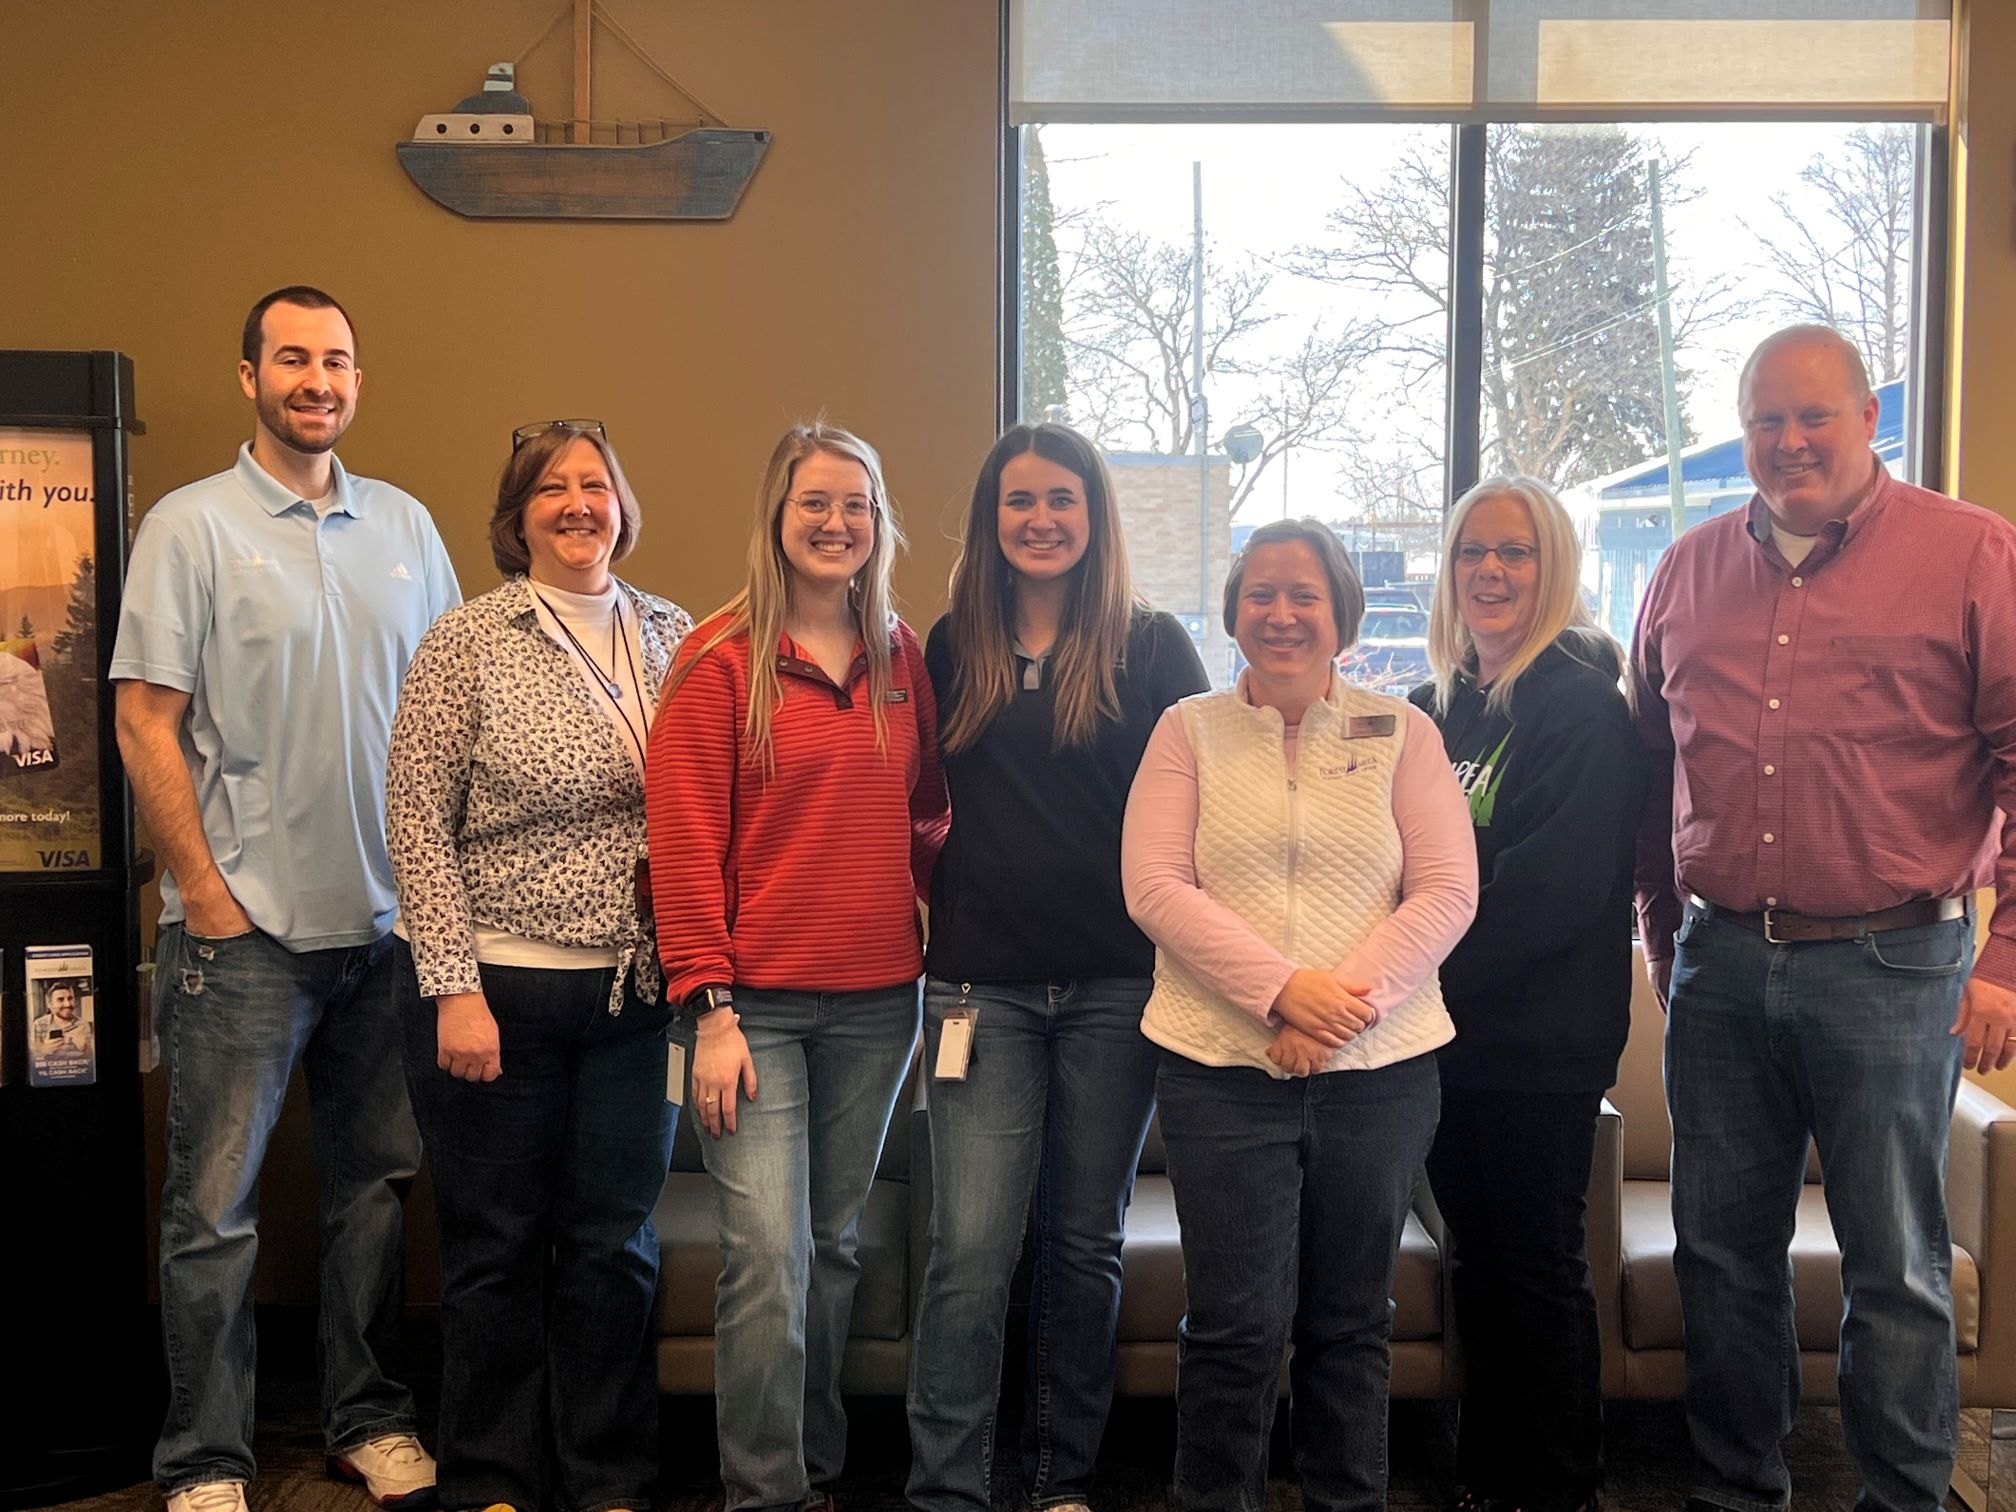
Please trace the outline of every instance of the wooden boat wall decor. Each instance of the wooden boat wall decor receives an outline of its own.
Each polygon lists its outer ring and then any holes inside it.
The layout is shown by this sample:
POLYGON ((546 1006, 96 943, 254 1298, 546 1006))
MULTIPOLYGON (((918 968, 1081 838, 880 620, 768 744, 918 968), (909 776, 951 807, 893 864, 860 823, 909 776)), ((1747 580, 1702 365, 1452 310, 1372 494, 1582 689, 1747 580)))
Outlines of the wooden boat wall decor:
POLYGON ((482 91, 461 101, 451 112, 423 116, 411 139, 397 144, 397 158, 413 182, 434 201, 469 218, 717 220, 731 216, 770 143, 769 131, 731 129, 645 52, 598 0, 572 0, 516 60, 492 65, 482 91), (591 109, 591 32, 597 20, 699 113, 694 119, 596 120, 591 109), (563 121, 539 120, 516 87, 516 69, 570 14, 573 19, 573 114, 563 121))

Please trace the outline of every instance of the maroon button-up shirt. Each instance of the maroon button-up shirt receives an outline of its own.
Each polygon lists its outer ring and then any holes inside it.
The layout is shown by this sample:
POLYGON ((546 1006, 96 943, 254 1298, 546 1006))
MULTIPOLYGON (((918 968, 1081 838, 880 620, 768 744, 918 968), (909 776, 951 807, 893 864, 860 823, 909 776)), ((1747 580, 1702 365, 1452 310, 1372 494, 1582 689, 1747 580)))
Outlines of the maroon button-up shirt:
POLYGON ((1993 881, 1998 899, 1976 973, 2016 990, 2016 825, 2002 816, 2016 811, 2016 527, 1986 510, 1893 480, 1880 467, 1872 495, 1844 521, 1830 521, 1797 569, 1777 550, 1763 500, 1689 530, 1660 560, 1640 613, 1631 666, 1638 718, 1652 766, 1636 876, 1641 933, 1648 958, 1669 959, 1686 892, 1739 912, 1775 907, 1813 916, 1854 916, 1917 899, 1960 896, 1993 881))

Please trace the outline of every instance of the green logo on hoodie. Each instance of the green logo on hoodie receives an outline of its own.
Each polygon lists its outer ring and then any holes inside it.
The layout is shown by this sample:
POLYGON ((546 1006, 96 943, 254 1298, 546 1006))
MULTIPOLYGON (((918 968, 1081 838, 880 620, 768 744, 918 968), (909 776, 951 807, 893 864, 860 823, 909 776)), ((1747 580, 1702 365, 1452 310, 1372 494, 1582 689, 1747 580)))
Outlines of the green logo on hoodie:
POLYGON ((1473 824, 1478 827, 1490 827, 1496 799, 1503 775, 1502 759, 1512 732, 1508 731, 1481 765, 1458 773, 1467 801, 1473 824))

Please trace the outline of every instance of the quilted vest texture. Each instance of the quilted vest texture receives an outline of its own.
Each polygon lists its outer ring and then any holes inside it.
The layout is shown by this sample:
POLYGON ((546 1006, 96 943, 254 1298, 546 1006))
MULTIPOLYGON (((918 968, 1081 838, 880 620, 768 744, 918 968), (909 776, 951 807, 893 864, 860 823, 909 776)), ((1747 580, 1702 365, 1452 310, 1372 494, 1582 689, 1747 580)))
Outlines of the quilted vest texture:
MULTIPOLYGON (((1232 690, 1195 695, 1177 706, 1198 767, 1200 809, 1193 853, 1200 886, 1237 913, 1297 967, 1332 970, 1399 906, 1403 861, 1401 838, 1392 810, 1392 780, 1409 724, 1404 701, 1336 682, 1328 698, 1308 708, 1299 727, 1295 772, 1287 769, 1280 712, 1246 703, 1232 690), (1390 716, 1392 733, 1344 739, 1352 717, 1390 716)), ((1144 1013, 1143 1032, 1155 1043, 1205 1065, 1256 1067, 1279 1079, 1286 1075, 1265 1057, 1275 1030, 1214 993, 1166 950, 1158 950, 1154 990, 1144 1013)), ((1375 1068, 1427 1053, 1455 1036, 1433 973, 1414 992, 1333 1055, 1324 1072, 1375 1068)))

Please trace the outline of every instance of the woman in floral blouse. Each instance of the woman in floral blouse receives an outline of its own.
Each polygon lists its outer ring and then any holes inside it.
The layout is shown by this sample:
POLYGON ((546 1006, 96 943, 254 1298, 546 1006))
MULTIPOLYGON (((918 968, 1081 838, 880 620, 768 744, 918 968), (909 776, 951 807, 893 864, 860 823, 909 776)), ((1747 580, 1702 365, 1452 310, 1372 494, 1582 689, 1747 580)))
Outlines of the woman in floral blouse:
POLYGON ((609 569, 633 547, 640 521, 635 500, 599 422, 565 421, 521 428, 500 482, 490 539, 504 585, 440 618, 412 660, 394 723, 388 779, 388 829, 399 894, 408 1083, 433 1174, 443 1272, 440 1494, 443 1508, 538 1507, 551 1480, 563 1506, 643 1508, 656 1468, 656 1390, 648 1344, 658 1253, 649 1217, 668 1166, 673 1125, 664 1095, 667 1019, 650 918, 639 909, 646 852, 642 769, 658 690, 691 620, 678 606, 617 581, 609 569))

